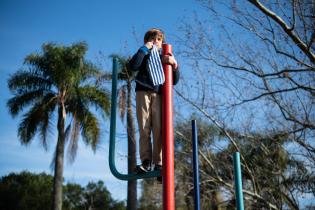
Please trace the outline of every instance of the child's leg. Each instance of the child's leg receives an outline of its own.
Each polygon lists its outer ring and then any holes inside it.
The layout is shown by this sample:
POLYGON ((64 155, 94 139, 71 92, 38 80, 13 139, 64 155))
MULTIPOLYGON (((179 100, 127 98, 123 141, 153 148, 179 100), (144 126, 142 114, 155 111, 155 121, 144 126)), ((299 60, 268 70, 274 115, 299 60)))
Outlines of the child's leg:
POLYGON ((162 96, 158 94, 154 93, 153 95, 152 93, 152 117, 153 137, 153 163, 156 165, 162 165, 162 96))
POLYGON ((139 129, 140 138, 139 142, 140 154, 140 158, 142 162, 146 160, 152 161, 152 147, 150 135, 151 133, 151 123, 150 102, 151 100, 150 93, 143 91, 137 91, 136 94, 136 107, 137 117, 139 129))

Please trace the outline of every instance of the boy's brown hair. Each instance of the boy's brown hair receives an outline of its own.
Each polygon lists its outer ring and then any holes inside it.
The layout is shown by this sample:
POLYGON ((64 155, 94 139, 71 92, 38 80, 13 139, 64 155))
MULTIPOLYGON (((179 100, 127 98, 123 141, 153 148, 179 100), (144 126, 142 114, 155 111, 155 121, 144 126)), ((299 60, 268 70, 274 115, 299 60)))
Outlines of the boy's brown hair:
POLYGON ((165 36, 162 30, 156 28, 152 28, 146 32, 144 37, 144 41, 145 43, 152 39, 152 38, 156 38, 154 37, 159 36, 162 40, 163 44, 165 41, 165 36))

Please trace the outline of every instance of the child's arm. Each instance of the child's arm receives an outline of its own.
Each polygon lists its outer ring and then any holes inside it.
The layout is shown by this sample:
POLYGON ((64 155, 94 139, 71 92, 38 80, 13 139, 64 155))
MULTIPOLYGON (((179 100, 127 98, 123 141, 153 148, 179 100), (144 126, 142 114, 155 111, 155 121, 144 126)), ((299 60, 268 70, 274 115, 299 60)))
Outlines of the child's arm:
POLYGON ((136 54, 135 53, 129 62, 128 66, 129 68, 129 70, 134 71, 138 71, 140 67, 142 64, 144 58, 148 53, 149 55, 149 50, 147 46, 145 45, 141 47, 140 47, 136 54))

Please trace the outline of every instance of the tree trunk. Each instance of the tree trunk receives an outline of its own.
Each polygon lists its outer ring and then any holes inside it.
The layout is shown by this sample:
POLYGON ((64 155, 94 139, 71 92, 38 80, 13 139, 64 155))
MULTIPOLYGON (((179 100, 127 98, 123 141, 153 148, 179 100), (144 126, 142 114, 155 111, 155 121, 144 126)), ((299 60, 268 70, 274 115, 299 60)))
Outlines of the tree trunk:
POLYGON ((58 132, 58 139, 55 154, 55 160, 54 165, 55 163, 54 172, 53 195, 52 194, 53 199, 52 206, 52 210, 62 210, 62 194, 63 174, 64 155, 65 139, 65 129, 64 131, 65 123, 65 119, 66 115, 64 105, 65 104, 61 103, 58 110, 58 126, 57 124, 58 132))
MULTIPOLYGON (((127 97, 127 124, 128 144, 128 173, 132 173, 136 167, 136 154, 135 129, 131 100, 131 82, 129 79, 127 82, 127 92, 128 90, 127 97)), ((127 210, 136 210, 137 208, 137 180, 129 180, 128 182, 127 205, 127 210)))

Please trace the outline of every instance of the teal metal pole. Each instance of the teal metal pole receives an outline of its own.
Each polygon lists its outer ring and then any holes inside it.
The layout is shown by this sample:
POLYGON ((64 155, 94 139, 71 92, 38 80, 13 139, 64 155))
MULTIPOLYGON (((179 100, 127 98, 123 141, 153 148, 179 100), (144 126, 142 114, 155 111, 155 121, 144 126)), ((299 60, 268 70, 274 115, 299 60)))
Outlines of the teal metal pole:
POLYGON ((160 176, 160 171, 152 171, 147 173, 141 174, 132 173, 130 174, 123 174, 118 171, 115 164, 115 146, 116 124, 116 119, 117 97, 117 90, 118 68, 118 63, 117 58, 114 57, 113 60, 112 80, 112 84, 111 105, 111 109, 110 130, 110 134, 109 155, 109 163, 110 169, 113 175, 117 178, 121 180, 130 180, 146 178, 156 177, 160 176))
POLYGON ((244 210, 243 198, 242 185, 241 167, 240 160, 240 154, 239 152, 235 152, 233 155, 234 174, 235 186, 235 192, 236 200, 237 210, 244 210))
POLYGON ((112 81, 112 85, 111 104, 111 109, 110 128, 110 135, 109 154, 109 163, 110 169, 113 175, 118 178, 120 175, 116 168, 115 163, 115 145, 116 125, 116 118, 117 98, 117 80, 118 76, 117 69, 117 59, 113 57, 112 81))

